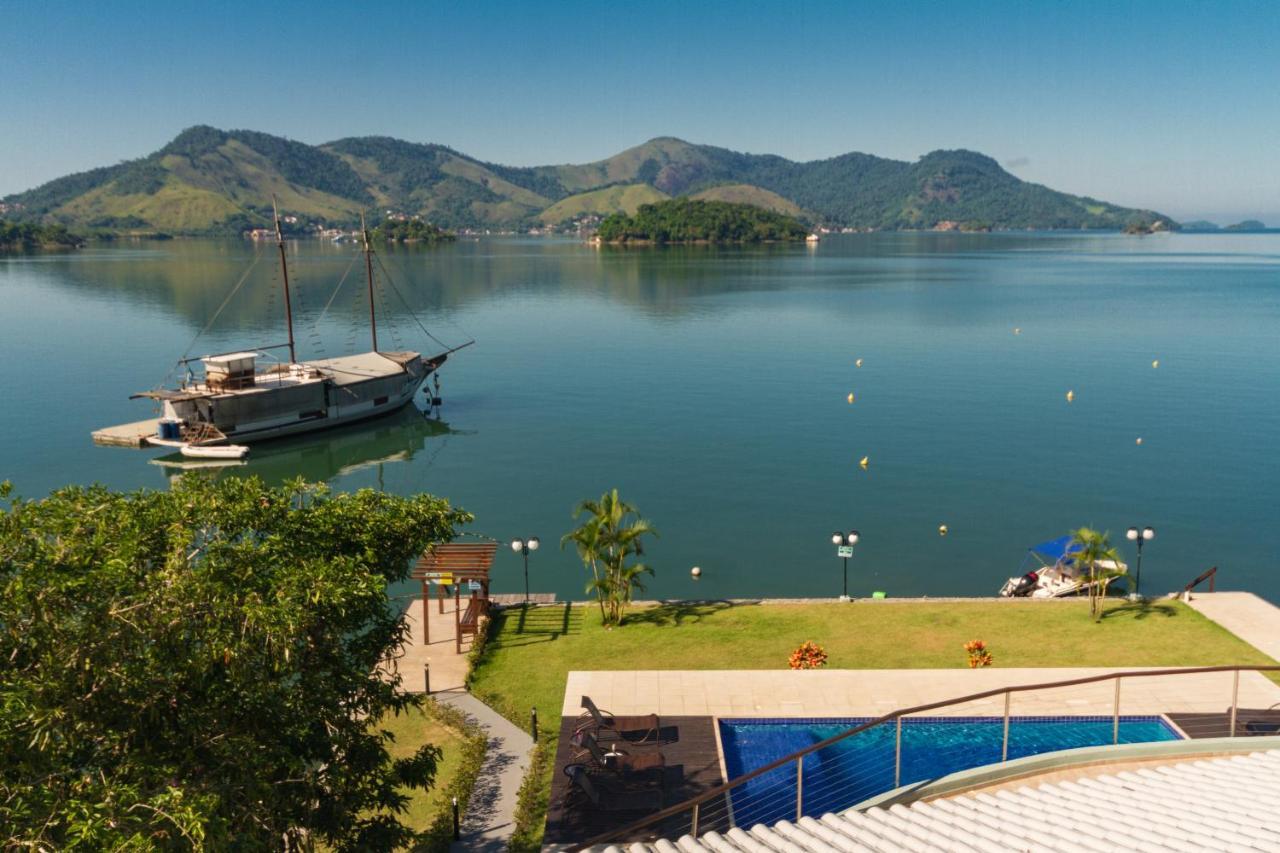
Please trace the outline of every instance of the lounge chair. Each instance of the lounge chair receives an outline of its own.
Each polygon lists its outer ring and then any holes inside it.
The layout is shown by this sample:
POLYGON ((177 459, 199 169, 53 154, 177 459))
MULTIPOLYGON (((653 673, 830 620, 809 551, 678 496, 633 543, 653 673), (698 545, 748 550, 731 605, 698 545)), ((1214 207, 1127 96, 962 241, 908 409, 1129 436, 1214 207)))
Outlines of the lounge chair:
POLYGON ((655 811, 663 807, 663 793, 661 789, 652 785, 642 785, 629 784, 588 774, 586 766, 580 764, 570 764, 563 769, 570 781, 572 791, 580 791, 592 805, 603 811, 655 811))
POLYGON ((592 730, 597 739, 604 732, 611 732, 619 738, 635 743, 643 743, 651 738, 656 741, 659 734, 660 722, 657 714, 626 716, 617 716, 605 711, 600 710, 588 696, 582 696, 581 705, 585 710, 576 731, 592 730))
POLYGON ((623 773, 635 773, 665 768, 665 758, 661 752, 652 752, 632 754, 619 750, 615 744, 610 752, 606 752, 592 733, 588 730, 581 730, 573 735, 572 740, 573 744, 589 755, 598 767, 623 773))

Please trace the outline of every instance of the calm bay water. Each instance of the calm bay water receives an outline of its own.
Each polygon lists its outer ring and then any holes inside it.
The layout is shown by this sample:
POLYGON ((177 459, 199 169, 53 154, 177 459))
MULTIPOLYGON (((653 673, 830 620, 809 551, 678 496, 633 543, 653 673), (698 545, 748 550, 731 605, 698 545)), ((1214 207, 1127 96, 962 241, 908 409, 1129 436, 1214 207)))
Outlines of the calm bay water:
MULTIPOLYGON (((585 570, 557 545, 576 502, 616 485, 662 532, 647 556, 657 571, 649 593, 664 597, 837 595, 841 580, 830 532, 855 527, 863 534, 850 567, 851 593, 906 595, 991 594, 1017 569, 1027 547, 1085 523, 1106 529, 1127 550, 1123 529, 1149 523, 1159 531, 1144 553, 1143 591, 1170 591, 1216 563, 1222 584, 1280 600, 1280 458, 1280 235, 1006 235, 891 234, 832 237, 816 248, 611 250, 564 242, 503 239, 384 254, 400 293, 434 335, 449 344, 478 340, 451 359, 442 374, 443 426, 409 413, 366 426, 255 447, 248 464, 220 475, 325 479, 337 487, 441 494, 477 514, 472 530, 502 539, 538 534, 545 545, 531 560, 531 588, 580 599, 585 570)), ((71 481, 166 489, 173 470, 151 463, 157 452, 95 447, 88 434, 98 427, 152 416, 149 404, 126 397, 160 382, 260 251, 244 242, 176 241, 94 248, 66 255, 0 256, 0 473, 29 498, 71 481)), ((354 249, 307 242, 291 246, 301 356, 323 357, 368 347, 362 272, 357 264, 326 311, 334 286, 352 264, 354 249)), ((191 354, 283 342, 283 309, 269 246, 239 291, 191 354)), ((437 351, 388 290, 380 307, 381 347, 437 351)), ((497 591, 521 590, 521 561, 504 548, 494 567, 497 591)))

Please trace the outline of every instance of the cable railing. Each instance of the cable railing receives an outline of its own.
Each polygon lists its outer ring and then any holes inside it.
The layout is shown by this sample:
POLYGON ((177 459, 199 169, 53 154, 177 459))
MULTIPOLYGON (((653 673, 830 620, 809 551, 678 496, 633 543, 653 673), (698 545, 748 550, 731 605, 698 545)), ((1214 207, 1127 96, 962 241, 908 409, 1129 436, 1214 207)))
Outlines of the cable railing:
POLYGON ((720 719, 722 745, 730 781, 568 848, 577 852, 596 845, 691 836, 812 817, 842 810, 908 785, 924 784, 957 771, 1002 763, 1042 753, 1080 747, 1249 735, 1280 735, 1280 686, 1262 677, 1242 683, 1241 673, 1271 673, 1280 683, 1280 665, 1194 667, 1122 671, 1042 683, 1008 686, 894 710, 874 718, 720 719), (775 733, 762 734, 769 726, 800 727, 807 738, 829 735, 750 769, 734 765, 735 743, 773 744, 776 753, 786 741, 775 733))

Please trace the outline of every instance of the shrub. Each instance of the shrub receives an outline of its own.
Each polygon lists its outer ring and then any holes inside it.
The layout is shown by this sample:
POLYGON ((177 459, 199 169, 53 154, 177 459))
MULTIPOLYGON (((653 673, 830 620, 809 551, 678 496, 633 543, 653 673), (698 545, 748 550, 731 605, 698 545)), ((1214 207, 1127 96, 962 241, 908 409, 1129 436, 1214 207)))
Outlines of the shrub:
POLYGON ((975 668, 989 666, 993 663, 993 657, 991 653, 987 648, 984 641, 980 640, 973 640, 964 644, 964 648, 968 656, 968 664, 970 668, 975 668))
POLYGON ((806 641, 797 648, 790 656, 789 665, 791 669, 817 669, 825 665, 828 657, 823 647, 811 641, 806 641))

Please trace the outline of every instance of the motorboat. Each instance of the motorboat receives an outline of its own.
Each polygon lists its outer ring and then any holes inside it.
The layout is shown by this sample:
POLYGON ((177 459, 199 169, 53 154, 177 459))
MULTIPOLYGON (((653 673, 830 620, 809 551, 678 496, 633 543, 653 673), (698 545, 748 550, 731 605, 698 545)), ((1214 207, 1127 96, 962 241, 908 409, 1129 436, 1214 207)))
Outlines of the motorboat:
POLYGON ((1105 587, 1115 576, 1127 574, 1126 563, 1109 560, 1098 560, 1094 565, 1092 581, 1090 567, 1079 563, 1074 556, 1083 548, 1070 534, 1030 547, 1020 567, 1020 574, 1009 578, 999 591, 1001 597, 1055 598, 1087 593, 1092 585, 1099 585, 1105 592, 1105 587))

